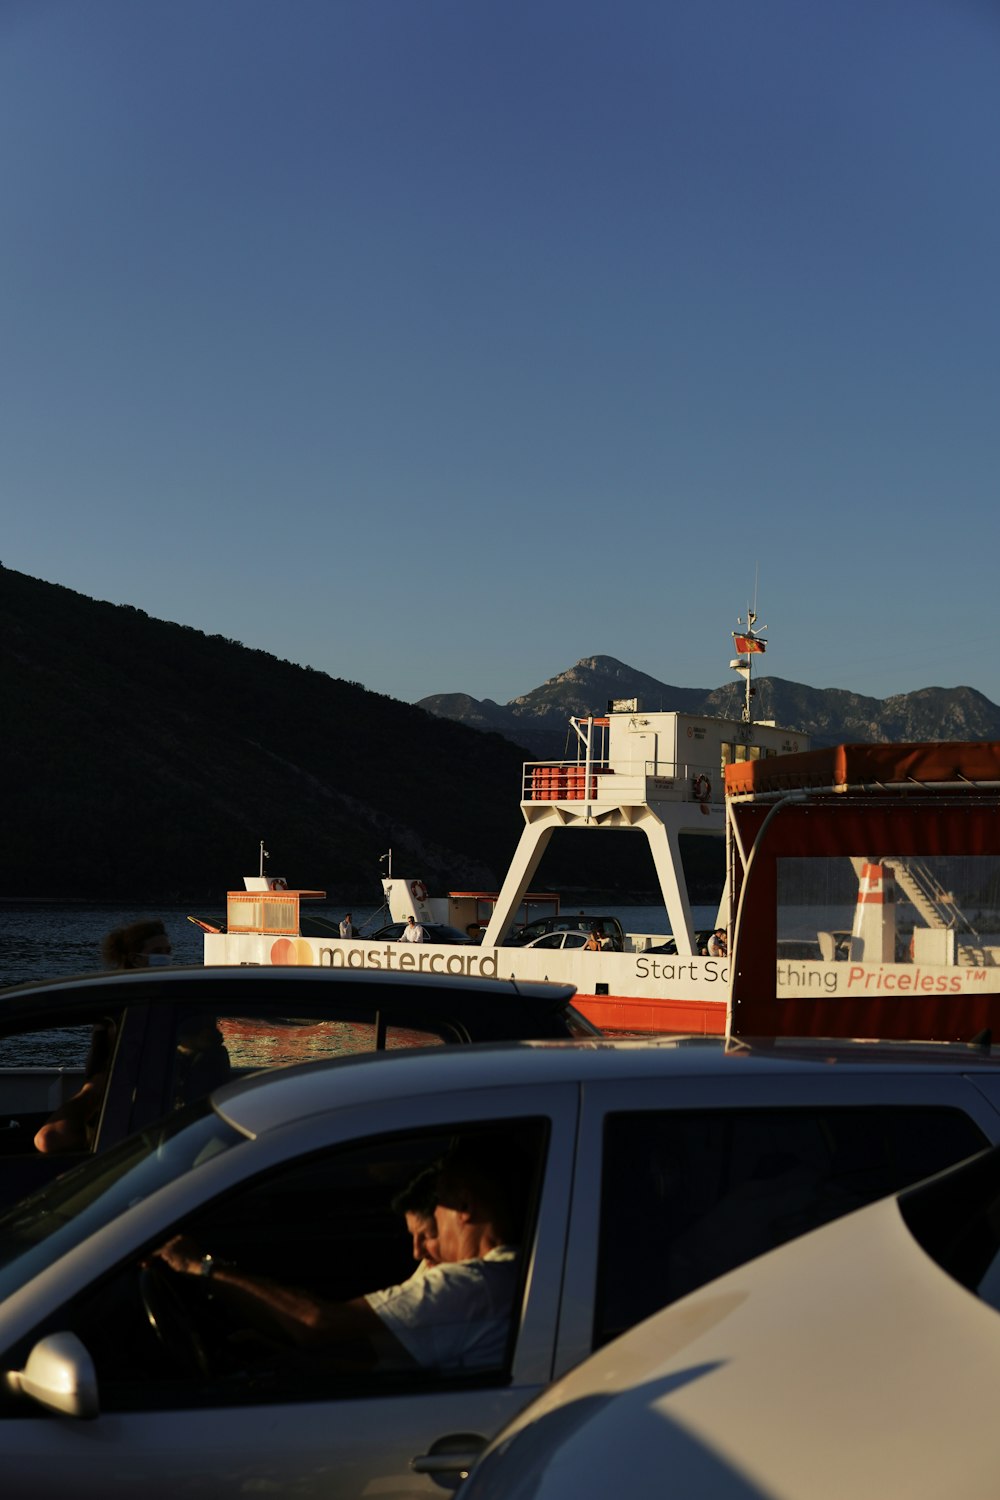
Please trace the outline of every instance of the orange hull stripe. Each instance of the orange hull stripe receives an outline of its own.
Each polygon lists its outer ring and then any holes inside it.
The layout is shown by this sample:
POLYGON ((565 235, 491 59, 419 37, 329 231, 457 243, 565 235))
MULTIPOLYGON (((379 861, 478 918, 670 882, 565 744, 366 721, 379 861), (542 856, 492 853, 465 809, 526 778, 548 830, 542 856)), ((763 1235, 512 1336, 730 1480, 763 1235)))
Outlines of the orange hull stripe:
POLYGON ((610 1033, 724 1035, 726 1027, 727 1002, 643 999, 632 996, 594 996, 577 993, 572 1004, 597 1026, 610 1033))

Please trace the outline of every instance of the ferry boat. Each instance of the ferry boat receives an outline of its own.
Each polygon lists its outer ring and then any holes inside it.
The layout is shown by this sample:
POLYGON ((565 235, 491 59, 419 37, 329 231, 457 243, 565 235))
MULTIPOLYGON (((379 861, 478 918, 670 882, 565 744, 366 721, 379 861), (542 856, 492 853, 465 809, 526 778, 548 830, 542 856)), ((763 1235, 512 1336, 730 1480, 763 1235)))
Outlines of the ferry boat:
MULTIPOLYGON (((576 749, 572 758, 524 765, 519 799, 525 826, 499 892, 455 892, 432 897, 416 870, 399 877, 388 871, 382 881, 389 921, 451 925, 464 933, 471 924, 486 924, 480 943, 410 943, 309 932, 300 904, 322 893, 289 889, 261 873, 228 895, 226 932, 205 932, 204 955, 208 964, 297 964, 557 981, 575 985, 577 1006, 600 1027, 612 1032, 724 1034, 726 1024, 730 966, 725 956, 700 951, 679 845, 682 836, 725 837, 724 768, 767 760, 810 748, 807 735, 753 719, 753 664, 768 644, 752 610, 733 636, 736 655, 730 664, 746 685, 741 719, 645 710, 637 699, 612 701, 605 713, 570 718, 576 749), (646 838, 670 928, 669 932, 619 932, 608 947, 585 949, 586 933, 561 930, 557 921, 533 943, 517 941, 518 930, 544 900, 529 890, 545 850, 554 834, 634 836, 646 838)), ((728 901, 723 892, 716 926, 728 928, 728 901)))

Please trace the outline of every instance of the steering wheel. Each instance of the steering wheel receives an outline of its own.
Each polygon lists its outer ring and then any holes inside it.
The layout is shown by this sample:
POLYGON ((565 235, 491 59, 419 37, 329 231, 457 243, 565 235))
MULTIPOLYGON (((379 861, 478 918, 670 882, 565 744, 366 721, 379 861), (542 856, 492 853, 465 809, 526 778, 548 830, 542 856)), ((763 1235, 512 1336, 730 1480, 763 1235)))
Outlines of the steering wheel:
POLYGON ((209 1352, 208 1330, 205 1326, 207 1307, 201 1297, 182 1289, 182 1278, 158 1262, 154 1261, 139 1268, 139 1293, 149 1324, 169 1358, 185 1372, 195 1371, 205 1376, 212 1374, 213 1362, 209 1352))

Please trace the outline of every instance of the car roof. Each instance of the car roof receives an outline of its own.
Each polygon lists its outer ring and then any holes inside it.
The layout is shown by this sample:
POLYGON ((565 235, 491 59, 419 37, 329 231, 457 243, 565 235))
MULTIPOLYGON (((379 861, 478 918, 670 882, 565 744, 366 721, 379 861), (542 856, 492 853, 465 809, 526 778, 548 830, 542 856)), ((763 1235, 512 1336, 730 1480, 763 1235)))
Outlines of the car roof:
POLYGON ((884 1049, 814 1048, 807 1039, 800 1048, 727 1046, 723 1038, 695 1037, 646 1038, 484 1043, 469 1046, 361 1055, 255 1075, 221 1088, 212 1097, 218 1112, 247 1134, 254 1135, 309 1117, 387 1099, 433 1097, 445 1091, 591 1084, 770 1076, 837 1071, 869 1074, 875 1066, 913 1076, 947 1069, 965 1072, 998 1069, 1000 1058, 983 1056, 964 1046, 884 1049), (336 1090, 330 1088, 332 1070, 336 1070, 336 1090))
POLYGON ((219 994, 232 1001, 242 993, 251 996, 280 984, 285 994, 292 988, 301 991, 303 999, 314 1000, 329 986, 371 991, 374 998, 405 1000, 411 993, 432 992, 437 997, 446 994, 456 1011, 471 1003, 514 1001, 542 1012, 564 1008, 575 996, 574 986, 544 981, 527 981, 486 977, 406 973, 329 967, 192 965, 95 972, 49 979, 0 990, 0 1025, 23 1014, 35 1014, 42 1020, 46 1012, 86 1005, 97 996, 125 1004, 130 1000, 175 1003, 187 1000, 202 1003, 219 994))

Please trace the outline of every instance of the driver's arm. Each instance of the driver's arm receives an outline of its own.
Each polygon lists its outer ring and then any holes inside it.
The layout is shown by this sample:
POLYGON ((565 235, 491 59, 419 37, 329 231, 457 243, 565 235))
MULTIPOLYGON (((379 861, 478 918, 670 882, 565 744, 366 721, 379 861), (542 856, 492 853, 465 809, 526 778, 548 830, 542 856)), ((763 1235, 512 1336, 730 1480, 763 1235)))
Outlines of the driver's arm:
MULTIPOLYGON (((223 1296, 231 1307, 252 1319, 256 1325, 272 1331, 276 1326, 301 1347, 328 1350, 357 1366, 368 1368, 377 1363, 396 1367, 413 1365, 411 1357, 362 1296, 346 1302, 329 1302, 300 1289, 289 1287, 226 1263, 212 1261, 211 1266, 211 1288, 223 1296)), ((192 1239, 178 1235, 152 1253, 178 1274, 202 1276, 205 1257, 192 1239)))

